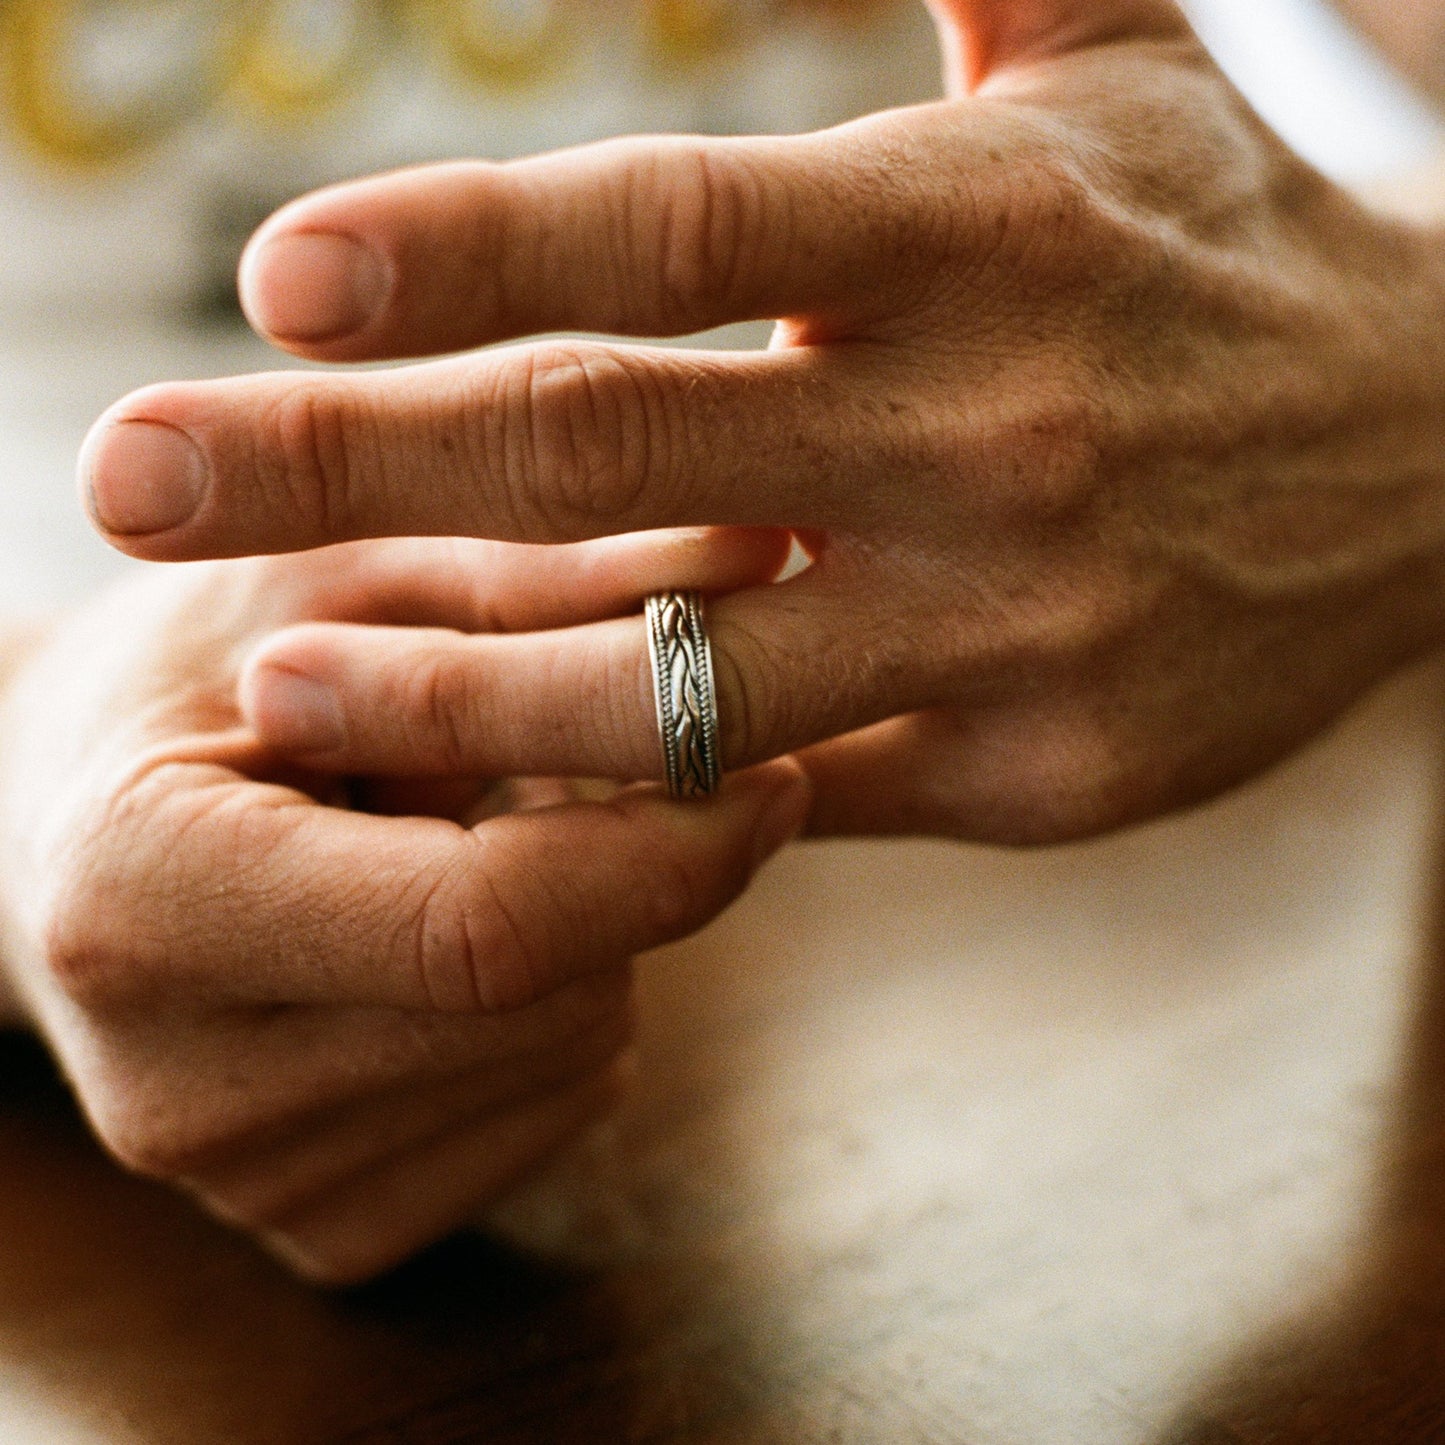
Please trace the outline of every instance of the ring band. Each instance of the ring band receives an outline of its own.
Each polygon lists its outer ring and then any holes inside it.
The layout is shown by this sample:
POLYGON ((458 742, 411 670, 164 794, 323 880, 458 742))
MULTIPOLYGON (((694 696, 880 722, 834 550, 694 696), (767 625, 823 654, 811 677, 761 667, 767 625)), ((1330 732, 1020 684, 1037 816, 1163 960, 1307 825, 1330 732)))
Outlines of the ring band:
POLYGON ((645 611, 655 699, 665 778, 671 795, 676 798, 707 796, 716 790, 721 774, 718 744, 718 720, 710 644, 703 620, 701 596, 697 593, 671 591, 648 597, 645 611))

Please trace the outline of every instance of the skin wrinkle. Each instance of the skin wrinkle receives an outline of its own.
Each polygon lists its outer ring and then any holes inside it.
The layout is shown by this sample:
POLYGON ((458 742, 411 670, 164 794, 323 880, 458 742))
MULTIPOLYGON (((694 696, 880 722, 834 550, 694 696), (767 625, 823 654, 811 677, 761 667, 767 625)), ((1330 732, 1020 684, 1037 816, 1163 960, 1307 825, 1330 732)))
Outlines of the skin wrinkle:
MULTIPOLYGON (((617 740, 614 749, 619 763, 633 762, 632 754, 639 750, 631 746, 636 733, 631 725, 633 719, 652 705, 652 687, 651 668, 641 666, 646 649, 638 649, 630 663, 612 649, 598 647, 596 664, 589 668, 599 679, 597 690, 589 697, 578 698, 578 707, 590 715, 596 736, 617 740)), ((553 719, 553 733, 561 747, 565 747, 569 730, 565 718, 553 719)), ((552 684, 560 690, 566 687, 565 674, 558 674, 552 684)), ((555 665, 550 671, 557 674, 555 665)))
POLYGON ((671 153, 668 161, 688 178, 680 184, 659 186, 656 175, 642 169, 633 173, 626 212, 632 230, 628 256, 650 255, 656 238, 655 272, 660 278, 661 315, 670 328, 677 323, 673 318, 689 316, 699 297, 716 298, 726 281, 713 224, 727 224, 730 216, 735 234, 739 227, 738 208, 740 203, 735 180, 721 157, 710 163, 703 150, 671 153), (638 206, 640 195, 662 198, 655 217, 650 206, 638 206))
MULTIPOLYGON (((265 491, 285 494, 291 510, 304 516, 313 507, 316 524, 329 535, 350 536, 357 522, 352 500, 358 490, 352 476, 352 454, 349 436, 340 414, 340 397, 321 398, 312 387, 304 386, 280 394, 273 402, 274 412, 270 422, 275 434, 275 456, 281 464, 266 471, 265 491)), ((349 419, 353 424, 358 418, 353 410, 349 419)))
MULTIPOLYGON (((461 932, 475 961, 465 982, 474 995, 507 924, 467 870, 480 857, 486 884, 506 873, 518 927, 587 907, 595 892, 630 901, 633 912, 606 922, 618 949, 650 943, 637 903, 662 825, 656 799, 590 816, 564 800, 523 820, 483 819, 472 834, 413 794, 422 815, 350 818, 274 778, 285 775, 330 796, 329 778, 271 755, 241 721, 235 658, 273 628, 354 621, 373 610, 417 603, 443 623, 545 609, 556 626, 614 612, 615 590, 637 562, 745 581, 777 552, 724 539, 726 562, 694 538, 585 547, 537 573, 538 552, 457 540, 359 543, 311 554, 147 571, 53 629, 6 696, 5 790, 0 843, 11 867, 5 904, 6 959, 31 1022, 48 1037, 96 1132, 125 1166, 197 1191, 223 1217, 229 1200, 206 1183, 250 1156, 263 1176, 312 1126, 321 1130, 310 1156, 320 1212, 306 1215, 323 1255, 303 1265, 314 1276, 336 1271, 342 1257, 386 1265, 430 1238, 424 1187, 399 1217, 378 1208, 377 1192, 425 1165, 399 1145, 348 1167, 323 1121, 328 1109, 393 1093, 402 1115, 452 1070, 459 1096, 495 1100, 498 1109, 471 1139, 476 1173, 437 1182, 459 1210, 477 1208, 611 1096, 609 1050, 626 1040, 628 975, 569 986, 579 941, 538 935, 545 1001, 505 1013, 435 1013, 360 1004, 368 996, 423 1001, 408 971, 428 943, 414 905, 440 875, 453 874, 450 904, 435 893, 429 925, 461 932), (49 904, 116 947, 104 988, 66 990, 48 955, 42 914, 49 904), (520 1102, 562 1062, 582 1080, 541 1104, 520 1102), (567 889, 534 887, 538 859, 567 858, 567 889), (80 878, 83 896, 47 900, 30 882, 61 888, 80 878), (604 819, 612 846, 579 847, 604 819)), ((738 885, 751 866, 759 797, 746 778, 732 780, 742 807, 724 803, 670 837, 669 848, 697 855, 696 877, 738 885)), ((433 989, 457 989, 435 950, 433 989)), ((442 1109, 436 1120, 454 1141, 461 1124, 442 1109)))
POLYGON ((473 1075, 449 1080, 420 1098, 407 1092, 343 1106, 310 1123, 305 1133, 226 1161, 218 1170, 203 1170, 189 1182, 198 1193, 223 1196, 231 1221, 253 1228, 279 1226, 287 1216, 300 1211, 333 1184, 338 1173, 349 1174, 400 1148, 426 1148, 462 1127, 483 1122, 509 1107, 524 1105, 591 1076, 629 1041, 625 1019, 609 1019, 569 1044, 567 1051, 548 1055, 549 1069, 499 1097, 492 1088, 479 1089, 473 1075))
POLYGON ((581 355, 581 376, 590 432, 582 431, 578 444, 577 474, 588 481, 586 503, 593 511, 589 532, 612 530, 607 524, 636 515, 650 482, 664 490, 673 479, 669 467, 670 451, 662 437, 662 419, 671 409, 655 404, 663 382, 617 356, 602 349, 581 355), (593 435, 600 444, 590 445, 593 435), (629 438, 635 451, 628 452, 629 438))
POLYGON ((230 1088, 217 1075, 215 1050, 200 1064, 205 1088, 187 1086, 196 1064, 177 1050, 175 1040, 186 1032, 149 1011, 123 1014, 125 1032, 115 1034, 74 1069, 73 1077, 84 1099, 110 1100, 118 1107, 91 1111, 91 1122, 101 1140, 124 1165, 158 1179, 199 1170, 237 1149, 260 1147, 289 1128, 299 1107, 317 1099, 316 1081, 310 1078, 279 1081, 270 1072, 257 1076, 261 1087, 246 1087, 257 1080, 240 1080, 230 1088))
MULTIPOLYGON (((525 346, 392 374, 298 380, 346 431, 346 509, 381 530, 491 530, 545 544, 600 529, 720 518, 778 522, 803 531, 821 562, 781 588, 750 577, 707 589, 729 761, 802 746, 814 830, 873 833, 920 825, 953 836, 1032 846, 1091 834, 1186 807, 1265 767, 1316 733, 1400 661, 1445 638, 1445 365, 1443 233, 1371 210, 1301 163, 1267 132, 1162 0, 978 4, 951 6, 983 35, 997 68, 971 100, 913 107, 813 136, 616 142, 485 173, 457 167, 407 173, 304 201, 285 224, 323 233, 336 219, 418 268, 406 299, 377 330, 303 353, 332 361, 452 351, 554 330, 687 328, 758 308, 789 314, 762 358, 551 342, 558 396, 541 398, 539 353, 525 346), (478 256, 513 288, 488 315, 425 300, 469 295, 478 256)), ((528 648, 476 647, 479 677, 454 689, 459 715, 399 719, 377 703, 395 683, 396 637, 317 636, 362 680, 344 699, 372 753, 295 764, 320 795, 329 772, 402 811, 456 816, 486 803, 408 778, 405 745, 455 754, 495 710, 484 771, 525 778, 558 762, 597 760, 602 729, 657 776, 641 627, 595 623, 627 608, 531 555, 517 562, 489 616, 546 618, 545 665, 527 665, 528 648)), ((593 813, 567 804, 477 824, 495 863, 432 927, 465 932, 475 991, 495 933, 528 929, 543 987, 692 907, 706 912, 746 872, 758 816, 730 814, 729 790, 670 834, 666 804, 641 792, 593 813), (672 904, 652 895, 648 860, 678 851, 672 904)), ((291 1227, 305 1270, 331 1275, 394 1258, 541 1151, 608 1090, 603 1074, 573 1095, 332 1179, 291 1227)), ((215 677, 212 646, 305 620, 285 576, 239 569, 164 583, 215 616, 143 620, 129 685, 83 696, 40 741, 34 723, 5 738, 13 772, 62 779, 90 731, 123 760, 142 739, 174 737, 187 672, 215 677)), ((211 509, 162 538, 116 541, 154 560, 332 541, 313 527, 323 503, 290 494, 252 434, 276 380, 164 388, 145 403, 254 470, 220 466, 211 509)), ((422 891, 402 855, 441 859, 444 841, 413 817, 348 819, 377 854, 352 866, 374 885, 347 933, 318 909, 291 926, 264 864, 239 869, 208 925, 304 952, 270 961, 293 1001, 309 987, 304 949, 363 950, 388 898, 422 891)), ((143 1036, 56 1005, 50 1031, 67 1059, 112 1048, 108 1088, 124 1092, 143 1036)), ((40 875, 66 838, 40 786, 16 813, 0 807, 5 848, 40 875)), ((340 869, 348 854, 314 811, 268 845, 293 876, 317 848, 340 869)), ((399 972, 432 967, 432 988, 467 992, 423 934, 384 954, 399 972)), ((190 981, 198 996, 247 981, 233 938, 190 981)), ((264 736, 264 667, 243 674, 244 719, 264 736)), ((263 765, 215 732, 203 735, 238 776, 263 765)), ((675 565, 659 550, 641 565, 652 585, 675 565)), ((54 985, 36 965, 26 985, 38 1000, 54 985)), ((175 1054, 177 1087, 204 1081, 175 1054)), ((229 844, 265 847, 264 827, 229 844)))
MULTIPOLYGON (((469 305, 475 314, 500 317, 506 314, 508 297, 533 289, 528 278, 517 279, 508 275, 503 263, 526 256, 526 251, 516 244, 512 228, 516 211, 499 198, 498 204, 476 206, 462 230, 467 242, 461 257, 462 267, 470 282, 470 289, 462 304, 469 305)), ((486 176, 491 189, 505 196, 508 179, 503 169, 486 167, 484 162, 479 173, 486 176)), ((446 306, 449 300, 424 287, 421 295, 433 305, 446 306)), ((425 274, 427 259, 424 254, 411 274, 425 274)))
POLYGON ((453 775, 464 773, 468 750, 464 730, 483 721, 474 708, 465 708, 466 694, 457 689, 455 675, 441 664, 436 651, 420 650, 410 661, 398 698, 398 715, 419 732, 417 752, 436 752, 439 742, 443 772, 453 775))
MULTIPOLYGON (((633 263, 635 238, 638 232, 638 204, 641 199, 639 180, 628 171, 602 179, 599 183, 607 187, 608 201, 602 210, 606 219, 601 236, 605 261, 603 292, 613 299, 609 310, 604 302, 604 313, 614 322, 608 329, 621 334, 625 332, 629 307, 629 281, 634 276, 633 263)), ((565 267, 569 250, 568 227, 558 227, 558 265, 565 267)), ((658 165, 657 157, 651 156, 643 164, 658 165)))
POLYGON ((168 937, 158 905, 169 899, 165 867, 184 855, 186 835, 208 826, 224 801, 224 794, 208 789, 199 805, 188 808, 179 819, 166 818, 168 847, 161 868, 147 868, 141 861, 156 844, 155 817, 137 845, 114 848, 118 839, 134 838, 133 825, 150 812, 150 803, 138 793, 163 781, 165 770, 187 766, 156 758, 133 773, 105 799, 104 806, 89 823, 82 823, 62 858, 50 872, 36 924, 46 968, 68 1000, 84 1009, 122 1007, 162 999, 173 981, 156 971, 168 937), (122 920, 116 916, 113 898, 131 898, 133 911, 122 920), (112 870, 97 877, 97 866, 112 870))
POLYGON ((261 1150, 294 1130, 299 1112, 306 1113, 318 1100, 315 1081, 307 1080, 308 1087, 279 1090, 270 1079, 238 1077, 229 1088, 210 1073, 204 1092, 190 1085, 189 1077, 165 1051, 165 1036, 150 1030, 136 1033, 135 1044, 156 1056, 153 1067, 139 1074, 128 1057, 116 1052, 108 1073, 113 1083, 107 1088, 93 1070, 82 1075, 87 1095, 122 1100, 125 1106, 119 1113, 92 1116, 92 1125, 110 1152, 129 1170, 160 1180, 200 1175, 242 1151, 261 1150))
MULTIPOLYGON (((550 343, 528 354, 523 381, 510 395, 512 416, 504 423, 524 437, 525 450, 520 462, 518 484, 527 488, 520 510, 524 527, 530 533, 534 517, 549 534, 570 539, 595 534, 599 521, 623 517, 628 506, 635 505, 647 480, 633 473, 613 495, 606 494, 600 481, 599 454, 606 454, 609 406, 603 391, 606 361, 592 356, 582 344, 550 343)), ((618 425, 614 435, 626 435, 626 428, 618 425)))
MULTIPOLYGON (((482 955, 489 950, 472 931, 472 917, 463 898, 477 888, 489 902, 500 905, 481 844, 475 841, 468 846, 472 856, 465 865, 460 859, 431 879, 410 907, 410 920, 399 928, 413 937, 414 972, 429 1008, 440 1013, 469 1013, 485 1015, 495 1010, 482 985, 482 955), (457 874, 465 872, 466 881, 459 883, 457 874)), ((517 926, 505 911, 498 913, 503 938, 517 926)), ((522 947, 520 938, 512 937, 513 946, 522 947)))
POLYGON ((285 1220, 287 1242, 303 1244, 314 1258, 304 1261, 311 1276, 324 1284, 343 1285, 363 1279, 412 1252, 427 1240, 456 1230, 471 1214, 470 1198, 493 1196, 517 1175, 515 1135, 519 1124, 530 1126, 544 1159, 584 1124, 617 1101, 617 1085, 608 1074, 583 1085, 536 1101, 509 1118, 472 1130, 460 1131, 430 1150, 417 1151, 400 1163, 380 1164, 313 1202, 303 1213, 285 1220), (373 1214, 357 1202, 371 1196, 387 1232, 374 1239, 359 1225, 373 1214), (412 1220, 417 1215, 427 1222, 421 1231, 412 1220))
MULTIPOLYGON (((555 986, 571 961, 566 943, 558 948, 559 936, 568 933, 570 922, 558 908, 526 908, 534 922, 524 923, 524 910, 512 904, 501 874, 487 869, 477 880, 486 908, 466 907, 462 917, 467 940, 466 962, 482 1007, 508 1012, 531 1005, 555 986), (560 958, 563 968, 554 966, 560 958), (485 983, 490 975, 492 988, 485 983)), ((550 882, 544 888, 550 905, 556 893, 550 882)))

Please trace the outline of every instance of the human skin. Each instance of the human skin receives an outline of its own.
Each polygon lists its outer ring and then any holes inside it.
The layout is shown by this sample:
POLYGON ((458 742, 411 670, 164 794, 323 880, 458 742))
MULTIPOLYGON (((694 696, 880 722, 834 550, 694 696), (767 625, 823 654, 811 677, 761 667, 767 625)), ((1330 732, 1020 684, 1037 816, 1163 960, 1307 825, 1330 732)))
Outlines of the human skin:
MULTIPOLYGON (((345 185, 293 203, 264 226, 243 263, 243 298, 255 325, 294 352, 331 361, 435 353, 557 329, 676 334, 743 317, 783 317, 769 352, 731 355, 551 340, 390 372, 160 386, 125 399, 93 432, 82 467, 94 516, 117 547, 156 560, 304 547, 343 537, 437 531, 547 542, 684 522, 792 527, 816 557, 801 577, 722 598, 710 612, 726 765, 797 752, 815 783, 814 832, 923 832, 1031 844, 1090 835, 1204 799, 1263 768, 1321 730, 1369 686, 1440 640, 1445 600, 1445 237, 1439 225, 1385 214, 1315 173, 1258 121, 1165 0, 938 4, 950 98, 800 138, 628 140, 508 165, 443 165, 345 185)), ((262 735, 322 768, 653 776, 657 741, 641 621, 621 618, 528 642, 313 626, 269 641, 242 685, 246 714, 262 735)))
MULTIPOLYGON (((535 555, 510 584, 576 604, 530 637, 492 635, 464 610, 338 605, 293 593, 339 555, 156 573, 137 647, 113 657, 117 607, 108 601, 24 650, 1 727, 0 864, 9 971, 27 1014, 53 1042, 104 1139, 134 1167, 196 1182, 199 1193, 322 1278, 359 1277, 445 1227, 464 1201, 447 1193, 437 1215, 427 1181, 460 1177, 468 1209, 501 1183, 473 1172, 498 1156, 520 1170, 586 1109, 498 1143, 458 1124, 469 1167, 416 1168, 417 1144, 387 1134, 416 1113, 415 1009, 391 1007, 347 1120, 326 1116, 327 1071, 275 1096, 291 1075, 261 1050, 265 1005, 228 997, 313 936, 309 920, 373 866, 379 820, 330 809, 337 774, 372 774, 455 839, 456 776, 656 775, 656 732, 637 599, 653 585, 707 584, 729 766, 796 748, 816 787, 814 831, 920 831, 1023 842, 1078 836, 1177 807, 1257 770, 1318 730, 1375 680, 1440 640, 1445 535, 1445 247, 1438 221, 1402 219, 1318 178, 1260 126, 1165 4, 940 6, 952 98, 803 139, 629 141, 509 166, 436 167, 328 191, 287 208, 256 238, 242 282, 259 327, 300 354, 331 360, 428 353, 553 329, 683 332, 740 316, 785 316, 771 353, 743 357, 552 342, 387 374, 270 378, 148 389, 113 408, 90 440, 82 468, 91 504, 117 546, 155 560, 300 548, 351 537, 431 531, 553 541, 686 521, 753 521, 798 530, 817 556, 809 572, 773 587, 770 541, 700 538, 690 561, 642 548, 596 597, 535 555), (311 853, 275 877, 267 815, 337 826, 344 878, 311 853), (193 520, 147 531, 170 495, 163 446, 179 429, 202 449, 193 520), (338 1159, 353 1166, 297 1214, 282 1186, 338 1159), (379 1137, 397 1167, 386 1190, 344 1150, 379 1137), (157 745, 170 761, 141 796, 123 783, 157 745), (358 241, 378 258, 350 291, 343 264, 358 241), (405 1238, 367 1233, 409 1199, 405 1238), (301 880, 310 906, 270 908, 301 880), (736 544, 752 559, 702 578, 736 544), (314 729, 339 723, 342 745, 319 749, 314 729), (100 744, 114 772, 74 766, 100 744), (239 853, 231 816, 258 822, 239 853)), ((639 797, 618 811, 531 814, 525 828, 580 818, 602 867, 614 849, 693 863, 669 932, 719 906, 777 830, 639 797)), ((388 897, 382 877, 372 907, 326 952, 364 989, 388 897)), ((511 1045, 542 1070, 573 1044, 565 1035, 511 1045)), ((468 1056, 487 1098, 507 1100, 507 1066, 468 1056)), ((297 1032, 280 1050, 289 1061, 346 1060, 297 1032)), ((578 917, 571 957, 606 921, 597 909, 578 917)), ((575 1006, 601 1034, 617 998, 575 1006)), ((549 918, 551 898, 534 894, 521 919, 549 918)), ((791 828, 807 798, 794 789, 781 814, 791 828)), ((507 632, 541 624, 513 606, 507 632)), ((305 1014, 293 979, 283 1019, 305 1014)))
POLYGON ((791 762, 727 781, 717 807, 686 808, 646 786, 589 803, 556 782, 490 786, 476 777, 409 786, 358 777, 346 783, 284 763, 246 728, 235 701, 239 662, 264 634, 301 618, 408 622, 467 629, 548 627, 636 608, 638 591, 679 575, 706 589, 756 581, 778 565, 776 538, 741 535, 660 537, 549 551, 467 541, 369 542, 308 555, 153 570, 0 650, 0 932, 11 1022, 30 1024, 48 1040, 99 1137, 126 1167, 180 1186, 312 1280, 341 1284, 371 1276, 467 1220, 614 1102, 628 1069, 632 953, 699 927, 738 893, 757 864, 803 822, 808 788, 791 762))
POLYGON ((1436 0, 1335 0, 1336 6, 1373 39, 1396 66, 1426 93, 1440 103, 1445 103, 1445 7, 1436 0))

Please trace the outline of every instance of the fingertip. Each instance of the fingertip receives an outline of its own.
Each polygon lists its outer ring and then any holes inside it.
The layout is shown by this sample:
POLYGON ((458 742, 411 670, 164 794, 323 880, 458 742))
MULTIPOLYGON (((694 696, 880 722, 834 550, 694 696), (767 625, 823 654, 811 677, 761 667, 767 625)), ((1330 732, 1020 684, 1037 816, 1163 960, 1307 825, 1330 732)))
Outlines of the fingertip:
POLYGON ((237 686, 238 704, 244 721, 264 744, 281 751, 305 753, 333 752, 347 745, 346 717, 341 697, 316 661, 317 639, 307 635, 312 629, 294 628, 269 639, 243 663, 237 686))
POLYGON ((146 539, 180 528, 199 512, 211 484, 210 462, 204 450, 186 429, 161 416, 167 388, 151 387, 127 396, 110 408, 90 427, 77 457, 77 479, 83 505, 94 527, 114 545, 124 550, 145 550, 146 539))
POLYGON ((347 744, 346 716, 340 699, 334 688, 316 678, 281 667, 272 666, 258 669, 251 676, 250 712, 242 712, 257 735, 270 746, 283 751, 308 754, 339 751, 347 744))
POLYGON ((729 848, 742 838, 750 843, 749 870, 755 869, 805 829, 812 809, 814 794, 811 778, 791 756, 772 760, 725 776, 715 794, 704 799, 674 800, 653 784, 640 791, 644 798, 668 809, 675 822, 688 829, 700 830, 730 839, 729 848))
POLYGON ((753 836, 752 866, 756 868, 798 836, 807 825, 813 807, 814 791, 811 778, 794 759, 785 756, 750 770, 754 786, 762 788, 763 796, 753 836))
POLYGON ((238 290, 243 310, 252 327, 265 338, 284 347, 309 348, 347 340, 368 329, 385 310, 395 286, 395 267, 381 249, 353 234, 337 230, 294 230, 275 226, 255 236, 242 256, 238 274, 238 290))
POLYGON ((715 585, 701 587, 704 592, 720 592, 777 580, 787 566, 792 548, 792 532, 784 527, 732 525, 696 529, 697 544, 716 554, 717 580, 715 585))

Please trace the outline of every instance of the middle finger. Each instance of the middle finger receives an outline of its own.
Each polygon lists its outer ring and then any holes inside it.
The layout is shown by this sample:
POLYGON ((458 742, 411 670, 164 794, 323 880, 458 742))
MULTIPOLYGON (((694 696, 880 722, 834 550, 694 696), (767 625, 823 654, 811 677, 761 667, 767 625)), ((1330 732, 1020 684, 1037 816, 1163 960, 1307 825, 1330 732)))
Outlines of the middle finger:
POLYGON ((81 480, 93 518, 114 546, 155 561, 296 551, 353 539, 394 535, 459 535, 551 543, 654 528, 724 523, 829 527, 839 505, 844 462, 857 460, 850 395, 807 348, 741 354, 552 341, 494 351, 475 357, 359 375, 277 374, 148 388, 121 401, 96 424, 81 455, 81 480))

